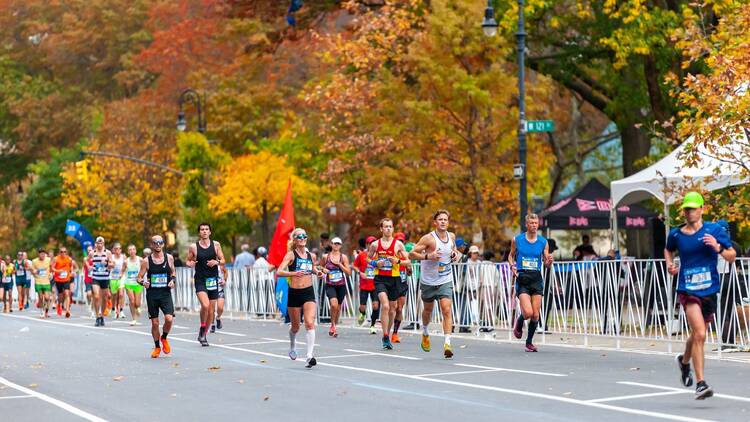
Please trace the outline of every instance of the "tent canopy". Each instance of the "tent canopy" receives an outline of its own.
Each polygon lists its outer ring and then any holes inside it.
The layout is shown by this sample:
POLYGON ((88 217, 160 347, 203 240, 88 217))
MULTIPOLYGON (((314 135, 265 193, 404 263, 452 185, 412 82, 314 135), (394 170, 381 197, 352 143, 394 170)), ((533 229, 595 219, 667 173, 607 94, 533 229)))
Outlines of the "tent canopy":
MULTIPOLYGON (((576 192, 553 205, 540 213, 540 227, 556 230, 561 229, 583 230, 590 229, 609 229, 611 215, 610 190, 596 178, 590 180, 576 192)), ((622 228, 647 229, 648 219, 656 216, 656 214, 638 205, 622 206, 618 208, 618 222, 622 228)))

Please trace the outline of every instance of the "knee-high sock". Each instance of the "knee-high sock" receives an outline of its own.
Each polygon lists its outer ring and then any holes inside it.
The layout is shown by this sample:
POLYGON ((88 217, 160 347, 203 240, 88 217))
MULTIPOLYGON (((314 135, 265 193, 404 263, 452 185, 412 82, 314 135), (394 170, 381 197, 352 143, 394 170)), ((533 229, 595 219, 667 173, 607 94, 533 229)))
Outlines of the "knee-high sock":
POLYGON ((380 311, 379 307, 378 309, 373 310, 371 313, 371 326, 374 326, 376 322, 379 317, 380 311))
POLYGON ((296 342, 296 333, 292 332, 291 328, 289 331, 290 346, 290 350, 295 350, 296 342))
POLYGON ((400 319, 396 319, 394 322, 393 333, 396 334, 398 333, 398 330, 400 326, 401 322, 401 320, 400 319))
POLYGON ((309 359, 313 357, 313 352, 315 341, 315 328, 306 331, 306 345, 307 351, 306 358, 309 359))
POLYGON ((521 313, 518 318, 516 324, 516 328, 521 329, 525 320, 523 313, 521 313))
POLYGON ((533 338, 534 335, 539 322, 538 320, 530 320, 529 324, 528 329, 526 344, 532 344, 533 338))

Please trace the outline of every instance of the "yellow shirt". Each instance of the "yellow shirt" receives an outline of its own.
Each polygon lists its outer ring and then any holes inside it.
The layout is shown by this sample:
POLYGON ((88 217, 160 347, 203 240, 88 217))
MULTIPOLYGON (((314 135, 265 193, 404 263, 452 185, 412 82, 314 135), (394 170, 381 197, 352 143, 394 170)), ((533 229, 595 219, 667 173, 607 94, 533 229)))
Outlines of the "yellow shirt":
POLYGON ((44 261, 40 260, 37 256, 32 262, 32 267, 36 273, 34 274, 35 284, 40 285, 50 285, 50 274, 51 258, 47 256, 44 261))

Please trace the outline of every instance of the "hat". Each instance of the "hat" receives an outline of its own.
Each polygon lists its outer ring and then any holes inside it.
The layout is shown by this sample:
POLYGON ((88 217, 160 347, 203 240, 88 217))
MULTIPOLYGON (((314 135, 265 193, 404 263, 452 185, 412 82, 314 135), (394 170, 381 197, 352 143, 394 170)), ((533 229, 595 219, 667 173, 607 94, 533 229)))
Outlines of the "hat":
POLYGON ((341 239, 338 237, 334 237, 331 241, 332 244, 341 244, 343 243, 341 239))
POLYGON ((257 251, 258 255, 263 256, 264 256, 267 254, 267 250, 265 247, 261 246, 257 248, 257 251))
POLYGON ((480 251, 478 246, 474 245, 473 245, 468 249, 469 254, 474 253, 479 253, 480 251))
POLYGON ((405 241, 406 239, 406 237, 404 233, 402 232, 398 232, 394 234, 394 239, 402 241, 405 241))
POLYGON ((456 247, 461 247, 467 244, 463 238, 460 237, 456 239, 455 244, 456 242, 456 247))
POLYGON ((104 242, 104 238, 102 236, 98 236, 95 241, 96 242, 104 242))
POLYGON ((378 239, 374 236, 369 236, 366 238, 366 242, 368 245, 377 240, 378 239))
POLYGON ((689 208, 693 209, 702 207, 704 204, 704 199, 700 193, 693 191, 687 193, 684 198, 682 204, 680 208, 682 209, 689 208))

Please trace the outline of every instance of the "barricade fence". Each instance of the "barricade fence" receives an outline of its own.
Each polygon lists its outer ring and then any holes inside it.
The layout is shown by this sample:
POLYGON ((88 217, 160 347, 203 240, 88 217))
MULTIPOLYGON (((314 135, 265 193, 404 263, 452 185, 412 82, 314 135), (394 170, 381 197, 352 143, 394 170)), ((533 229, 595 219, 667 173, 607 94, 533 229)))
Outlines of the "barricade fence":
MULTIPOLYGON (((548 333, 611 337, 621 339, 684 341, 689 333, 684 311, 677 300, 677 277, 668 274, 664 260, 617 260, 556 262, 542 273, 545 280, 540 329, 548 333)), ((471 262, 453 265, 453 301, 452 318, 455 326, 479 330, 510 329, 520 310, 514 290, 514 278, 508 263, 471 262)), ((745 348, 750 346, 750 304, 748 298, 750 283, 750 258, 741 258, 731 265, 720 265, 721 287, 717 309, 708 330, 707 342, 714 345, 745 348)), ((276 303, 275 274, 264 269, 235 269, 230 271, 225 287, 225 312, 249 317, 270 319, 280 317, 276 303)), ((406 278, 409 287, 402 313, 402 325, 421 322, 422 304, 418 279, 419 267, 418 262, 406 278)), ((200 307, 193 289, 192 268, 179 268, 177 275, 177 287, 174 291, 175 307, 179 310, 197 311, 200 307)), ((355 272, 346 281, 347 294, 341 309, 341 319, 355 325, 359 306, 359 276, 355 272)), ((330 307, 322 281, 314 277, 313 282, 319 306, 319 321, 328 321, 330 307)), ((432 322, 440 323, 442 318, 436 306, 432 315, 432 322)), ((369 300, 365 305, 367 317, 371 315, 372 305, 369 300)))

